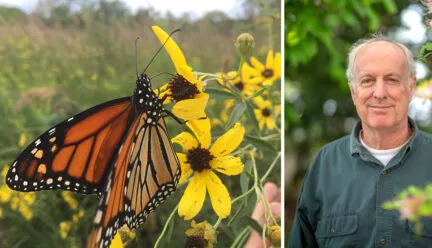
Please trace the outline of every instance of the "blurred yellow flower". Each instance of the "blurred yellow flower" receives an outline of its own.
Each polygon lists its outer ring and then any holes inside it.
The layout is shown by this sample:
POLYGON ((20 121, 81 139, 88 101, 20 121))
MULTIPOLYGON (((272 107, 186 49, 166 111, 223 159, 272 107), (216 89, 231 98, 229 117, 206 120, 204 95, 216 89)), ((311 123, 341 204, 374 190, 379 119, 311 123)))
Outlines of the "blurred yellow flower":
POLYGON ((172 139, 172 143, 178 143, 182 148, 184 153, 177 153, 181 166, 182 172, 179 183, 185 182, 188 178, 193 176, 185 191, 179 203, 178 213, 186 220, 192 219, 199 212, 203 205, 206 195, 206 191, 208 191, 213 208, 216 214, 221 218, 225 218, 230 214, 231 208, 231 202, 228 190, 219 178, 214 172, 215 171, 228 175, 238 175, 243 171, 244 165, 240 158, 228 155, 239 146, 243 139, 245 130, 239 123, 235 123, 234 127, 218 138, 210 149, 211 137, 211 131, 210 122, 208 118, 200 120, 188 121, 187 125, 195 136, 188 132, 183 132, 172 139))
POLYGON ((77 200, 73 198, 72 193, 68 191, 63 191, 61 194, 63 198, 68 204, 71 209, 76 210, 78 206, 78 202, 77 200))
POLYGON ((72 216, 72 220, 75 224, 76 223, 81 219, 84 217, 84 211, 80 209, 79 211, 72 216))
POLYGON ((21 134, 20 137, 18 144, 19 147, 23 147, 26 143, 27 142, 27 138, 26 138, 25 134, 21 134))
POLYGON ((191 67, 187 63, 183 53, 173 39, 169 37, 167 33, 157 26, 153 26, 152 29, 160 41, 165 47, 176 69, 177 74, 170 82, 158 89, 162 92, 157 92, 160 98, 164 100, 164 104, 174 101, 174 105, 171 112, 178 117, 187 120, 195 120, 206 116, 204 111, 208 101, 209 95, 203 92, 203 85, 202 81, 205 76, 197 77, 196 73, 193 73, 191 67))
POLYGON ((61 239, 65 239, 67 238, 70 231, 72 227, 72 223, 69 221, 64 221, 59 224, 60 230, 59 228, 60 234, 60 236, 63 238, 61 239))
POLYGON ((241 71, 239 75, 236 71, 231 71, 227 73, 223 74, 224 73, 216 73, 222 78, 218 78, 217 81, 221 84, 226 85, 227 82, 238 89, 241 92, 245 95, 249 96, 252 95, 260 89, 259 83, 263 81, 256 78, 251 78, 251 72, 254 70, 246 63, 244 63, 241 71))
POLYGON ((253 102, 257 105, 258 109, 255 109, 255 114, 259 123, 260 130, 264 128, 265 125, 270 131, 276 127, 275 119, 280 113, 280 105, 276 106, 273 107, 271 102, 269 100, 265 100, 261 97, 256 97, 253 102))
POLYGON ((254 68, 250 67, 250 72, 254 79, 262 83, 265 87, 273 84, 273 82, 281 76, 281 55, 278 51, 273 57, 273 50, 269 50, 266 60, 266 64, 264 65, 260 62, 255 57, 251 57, 250 61, 253 67, 254 68))
MULTIPOLYGON (((36 198, 36 194, 33 192, 21 193, 23 192, 15 192, 5 185, 1 185, 0 188, 0 203, 4 203, 9 202, 11 209, 15 211, 18 210, 25 219, 29 220, 33 217, 33 213, 30 207, 34 202, 36 198)), ((4 166, 1 172, 1 175, 4 181, 8 170, 8 166, 4 166)))

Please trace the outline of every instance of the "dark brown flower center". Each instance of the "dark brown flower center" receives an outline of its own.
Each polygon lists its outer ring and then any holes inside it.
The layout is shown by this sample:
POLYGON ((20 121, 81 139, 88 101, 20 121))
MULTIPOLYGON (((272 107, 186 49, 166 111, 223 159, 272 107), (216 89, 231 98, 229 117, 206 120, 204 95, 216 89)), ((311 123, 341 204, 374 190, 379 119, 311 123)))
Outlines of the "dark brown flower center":
POLYGON ((188 236, 185 241, 185 248, 205 248, 208 242, 208 241, 203 238, 205 237, 195 236, 188 236))
POLYGON ((189 150, 187 154, 187 161, 190 165, 191 163, 191 168, 195 171, 201 172, 205 169, 210 169, 210 162, 214 157, 215 156, 211 155, 208 149, 204 149, 199 146, 199 147, 189 150))
POLYGON ((270 110, 268 108, 264 108, 263 110, 262 108, 262 115, 265 117, 269 117, 271 114, 270 110))
POLYGON ((264 73, 263 71, 262 74, 265 78, 271 78, 274 74, 273 70, 271 69, 265 69, 264 73))
POLYGON ((179 101, 187 99, 193 99, 195 95, 199 93, 199 91, 197 87, 193 84, 188 81, 182 76, 178 74, 171 80, 171 81, 168 86, 168 88, 171 92, 171 98, 175 101, 179 101))
POLYGON ((235 86, 235 87, 241 91, 244 89, 244 83, 241 81, 233 85, 235 86))

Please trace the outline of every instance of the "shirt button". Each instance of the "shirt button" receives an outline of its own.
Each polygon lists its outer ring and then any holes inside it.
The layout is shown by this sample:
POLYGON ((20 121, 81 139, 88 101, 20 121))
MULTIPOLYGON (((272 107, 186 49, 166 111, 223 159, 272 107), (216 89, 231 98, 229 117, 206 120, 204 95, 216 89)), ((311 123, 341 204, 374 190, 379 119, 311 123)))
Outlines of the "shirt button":
POLYGON ((386 240, 384 238, 380 240, 380 242, 382 245, 386 244, 386 240))
POLYGON ((335 229, 333 228, 331 228, 331 233, 334 233, 335 231, 335 229))
POLYGON ((383 170, 382 173, 384 175, 386 175, 388 173, 387 170, 383 170))

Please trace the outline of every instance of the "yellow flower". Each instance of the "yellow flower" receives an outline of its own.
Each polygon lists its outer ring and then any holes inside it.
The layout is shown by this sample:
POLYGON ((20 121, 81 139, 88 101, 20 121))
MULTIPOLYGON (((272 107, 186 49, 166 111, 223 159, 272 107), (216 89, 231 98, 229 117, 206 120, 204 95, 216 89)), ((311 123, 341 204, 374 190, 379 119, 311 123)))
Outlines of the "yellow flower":
POLYGON ((198 247, 213 248, 213 244, 216 243, 217 239, 217 234, 215 228, 206 221, 197 224, 194 220, 192 220, 191 225, 192 228, 188 229, 185 233, 187 237, 185 247, 198 247))
POLYGON ((171 112, 178 117, 187 120, 195 120, 206 116, 204 111, 208 101, 209 95, 203 92, 203 85, 202 81, 205 76, 197 77, 196 73, 192 73, 192 68, 188 65, 184 56, 181 50, 172 38, 168 39, 169 35, 158 26, 151 27, 161 43, 165 43, 165 47, 176 69, 177 74, 171 81, 160 88, 160 98, 165 99, 164 104, 174 101, 174 105, 171 112))
POLYGON ((272 108, 272 103, 268 100, 263 100, 263 98, 261 97, 257 97, 253 99, 256 105, 257 105, 259 109, 255 109, 255 114, 259 123, 260 130, 261 129, 263 129, 265 125, 269 130, 270 130, 274 129, 276 125, 275 124, 275 118, 280 112, 280 105, 273 107, 272 108))
POLYGON ((26 138, 25 134, 21 134, 20 137, 18 144, 19 147, 23 147, 26 143, 27 142, 27 138, 26 138))
POLYGON ((218 82, 222 84, 226 84, 226 82, 228 82, 232 85, 236 87, 239 91, 248 96, 252 95, 260 89, 260 87, 258 84, 262 82, 262 80, 260 81, 255 78, 251 79, 251 75, 252 69, 247 63, 244 63, 241 71, 239 75, 236 71, 231 71, 225 74, 219 73, 218 74, 221 78, 217 79, 218 82))
POLYGON ((278 51, 273 57, 273 51, 269 50, 266 60, 266 64, 264 65, 260 62, 254 57, 251 57, 250 61, 253 67, 254 68, 250 68, 250 72, 256 81, 261 82, 264 86, 268 86, 273 84, 274 80, 280 78, 281 74, 281 55, 278 51))
POLYGON ((72 216, 72 220, 75 224, 76 223, 81 219, 84 217, 84 211, 82 210, 80 210, 72 216))
POLYGON ((26 220, 30 220, 33 216, 33 214, 29 206, 29 205, 24 204, 20 204, 19 209, 20 212, 26 220))
POLYGON ((124 247, 122 242, 121 237, 119 232, 117 232, 112 241, 110 245, 110 248, 122 248, 124 247))
POLYGON ((9 201, 11 199, 13 191, 7 186, 6 185, 2 185, 0 188, 0 202, 4 203, 9 201))
POLYGON ((178 143, 183 149, 183 153, 177 153, 181 166, 182 173, 180 179, 180 183, 184 182, 191 176, 193 176, 185 191, 179 203, 178 213, 186 220, 192 219, 198 213, 202 207, 206 196, 206 192, 208 191, 213 208, 216 214, 221 218, 225 218, 230 214, 231 208, 231 203, 230 196, 227 189, 214 171, 229 175, 238 175, 243 171, 244 165, 238 157, 228 155, 237 148, 243 140, 245 129, 238 123, 215 141, 210 149, 211 137, 211 133, 210 122, 208 118, 199 120, 189 121, 187 125, 191 130, 195 136, 194 138, 189 132, 183 132, 172 139, 172 143, 178 143))
POLYGON ((70 232, 72 225, 71 227, 71 222, 69 221, 64 221, 59 224, 60 228, 60 234, 62 238, 62 239, 66 239, 68 237, 68 233, 70 232))
POLYGON ((78 206, 78 201, 75 199, 73 197, 71 193, 72 192, 67 191, 63 191, 62 194, 63 199, 66 201, 71 209, 76 210, 78 206))

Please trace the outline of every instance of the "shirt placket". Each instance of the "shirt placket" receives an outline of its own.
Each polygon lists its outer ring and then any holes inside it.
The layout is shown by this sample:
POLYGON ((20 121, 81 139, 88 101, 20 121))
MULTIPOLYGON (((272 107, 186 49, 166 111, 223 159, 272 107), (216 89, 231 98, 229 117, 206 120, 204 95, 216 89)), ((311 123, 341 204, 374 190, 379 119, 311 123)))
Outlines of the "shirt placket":
POLYGON ((391 172, 387 169, 383 168, 380 172, 377 184, 376 193, 376 219, 375 242, 375 247, 390 247, 391 245, 390 243, 392 231, 392 211, 387 211, 382 208, 383 203, 387 201, 392 197, 393 193, 393 189, 391 179, 391 172))

